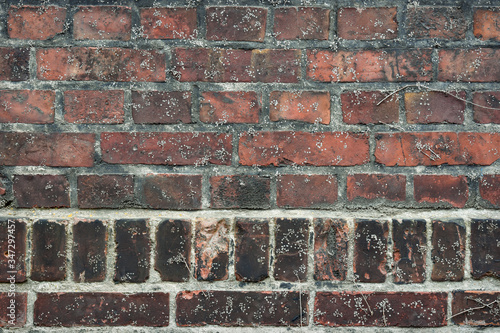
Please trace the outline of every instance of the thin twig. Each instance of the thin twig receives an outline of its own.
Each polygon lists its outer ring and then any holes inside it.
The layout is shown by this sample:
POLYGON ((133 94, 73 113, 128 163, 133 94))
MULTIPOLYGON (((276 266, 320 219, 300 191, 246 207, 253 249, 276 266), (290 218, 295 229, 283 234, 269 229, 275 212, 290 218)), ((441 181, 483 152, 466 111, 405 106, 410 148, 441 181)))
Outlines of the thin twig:
MULTIPOLYGON (((300 287, 299 289, 299 307, 300 315, 299 313, 300 319, 300 327, 302 327, 302 320, 303 322, 302 313, 302 291, 300 287)), ((300 285, 300 278, 297 272, 295 270, 294 273, 296 276, 299 283, 300 285)))
POLYGON ((451 319, 462 314, 486 308, 486 307, 491 308, 492 305, 496 303, 500 303, 498 299, 490 303, 486 304, 473 299, 471 299, 471 300, 484 305, 476 307, 467 309, 453 315, 448 318, 449 319, 451 319))

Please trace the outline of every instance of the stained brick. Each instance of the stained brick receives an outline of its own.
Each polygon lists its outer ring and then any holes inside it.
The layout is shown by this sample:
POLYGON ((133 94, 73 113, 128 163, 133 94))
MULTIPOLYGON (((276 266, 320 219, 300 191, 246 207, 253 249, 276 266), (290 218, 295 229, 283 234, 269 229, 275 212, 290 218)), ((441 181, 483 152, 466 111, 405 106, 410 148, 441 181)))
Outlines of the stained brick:
POLYGON ((500 296, 500 292, 494 291, 455 291, 452 295, 452 305, 451 316, 453 324, 472 326, 500 326, 500 320, 498 316, 498 300, 500 296))
POLYGON ((489 9, 485 9, 479 8, 475 10, 474 15, 473 22, 474 36, 482 40, 500 41, 500 8, 496 7, 493 7, 489 9))
POLYGON ((437 175, 414 175, 414 196, 416 201, 420 203, 430 202, 431 203, 438 203, 445 202, 456 208, 463 208, 467 202, 469 195, 467 178, 463 176, 437 175))
POLYGON ((135 123, 156 124, 191 123, 191 93, 186 91, 183 92, 179 91, 168 92, 160 91, 132 91, 132 116, 135 123))
POLYGON ((182 210, 195 210, 201 208, 202 175, 160 174, 150 174, 145 177, 143 185, 143 189, 144 203, 149 207, 155 209, 182 210))
POLYGON ((197 23, 196 8, 158 8, 142 8, 140 11, 141 26, 143 30, 144 37, 148 39, 194 39, 197 35, 197 23))
POLYGON ((50 39, 64 32, 64 25, 66 17, 66 8, 54 6, 11 6, 8 13, 7 24, 7 31, 10 38, 17 39, 45 40, 50 39))
POLYGON ((0 90, 0 123, 30 123, 37 124, 54 123, 54 115, 55 91, 38 90, 0 90))
POLYGON ((247 41, 263 42, 264 40, 266 29, 267 9, 255 7, 208 7, 206 11, 206 28, 207 32, 206 37, 209 40, 218 40, 247 41))
POLYGON ((309 226, 309 220, 300 218, 290 219, 280 218, 276 220, 275 241, 274 277, 276 280, 291 281, 296 281, 300 282, 307 280, 308 252, 309 226))
POLYGON ((336 177, 331 175, 282 175, 278 177, 277 186, 277 204, 279 207, 300 208, 322 208, 327 207, 333 204, 337 201, 338 193, 338 186, 336 177))
POLYGON ((395 7, 388 8, 384 7, 367 7, 363 8, 340 8, 337 14, 337 33, 340 38, 352 40, 397 39, 398 28, 397 16, 397 8, 395 7))
POLYGON ((312 123, 330 124, 330 92, 314 91, 273 91, 270 95, 270 121, 289 120, 295 120, 312 123))
POLYGON ((73 17, 73 32, 75 40, 119 40, 126 41, 130 40, 132 23, 131 20, 131 8, 122 6, 79 6, 77 11, 73 17))
POLYGON ((361 198, 370 200, 383 199, 393 201, 405 201, 406 197, 406 175, 374 174, 355 174, 347 176, 347 197, 350 202, 361 198))
POLYGON ((66 227, 64 222, 62 223, 45 220, 39 220, 33 224, 32 239, 31 274, 30 278, 34 281, 57 281, 64 280, 66 276, 66 227))
POLYGON ((438 81, 489 82, 496 82, 500 81, 500 66, 498 66, 498 60, 500 56, 500 49, 486 48, 478 48, 474 49, 448 49, 439 51, 438 81))
POLYGON ((473 278, 480 279, 486 276, 493 276, 500 279, 500 220, 488 219, 474 219, 471 224, 470 246, 471 254, 471 274, 473 278))
POLYGON ((355 225, 354 248, 354 270, 355 280, 360 282, 377 283, 385 282, 387 270, 387 248, 388 226, 387 221, 367 220, 358 220, 355 225))
POLYGON ((233 175, 231 176, 214 176, 210 178, 211 190, 211 208, 222 209, 234 208, 253 209, 265 209, 270 207, 270 177, 247 175, 233 175))
POLYGON ((200 102, 200 121, 207 123, 225 124, 228 123, 259 123, 259 115, 261 108, 261 98, 256 92, 250 91, 246 92, 242 91, 226 92, 207 92, 201 92, 202 99, 200 102))
POLYGON ((420 123, 424 124, 437 123, 443 123, 462 124, 464 120, 465 104, 465 92, 453 93, 453 96, 439 92, 421 92, 417 93, 405 93, 405 99, 406 117, 408 123, 420 123), (462 99, 462 101, 453 97, 456 96, 462 99))
POLYGON ((497 92, 480 92, 474 93, 473 98, 473 103, 478 104, 473 106, 474 112, 474 121, 480 123, 491 123, 500 124, 500 92, 496 91, 497 92))
POLYGON ((0 81, 25 81, 29 79, 29 69, 30 53, 28 48, 14 48, 0 47, 0 81))
POLYGON ((13 190, 16 200, 18 208, 30 208, 34 207, 45 208, 70 207, 70 185, 66 176, 60 175, 16 175, 13 180, 13 190))
POLYGON ((119 90, 103 90, 99 91, 79 90, 77 91, 68 91, 64 92, 64 115, 65 121, 73 123, 104 124, 119 124, 124 122, 124 92, 119 90))
POLYGON ((268 278, 269 274, 268 270, 269 260, 269 224, 267 220, 260 220, 239 218, 236 222, 235 239, 235 273, 237 281, 252 282, 258 282, 268 278))
POLYGON ((156 235, 156 255, 155 268, 160 274, 162 281, 183 282, 188 281, 191 274, 191 225, 190 221, 184 220, 165 220, 160 223, 156 235))
POLYGON ((107 244, 108 237, 106 227, 101 220, 81 220, 73 225, 73 254, 72 258, 73 270, 73 279, 77 282, 100 282, 104 281, 106 274, 106 266, 107 244))
POLYGON ((0 268, 0 283, 7 283, 11 281, 12 275, 14 275, 16 283, 26 282, 26 259, 27 229, 26 224, 22 219, 0 218, 0 255, 0 268))
POLYGON ((223 219, 220 220, 203 218, 198 220, 196 224, 196 230, 194 246, 195 246, 195 276, 197 280, 206 281, 213 281, 226 280, 228 277, 229 253, 229 231, 230 227, 228 221, 223 219))
POLYGON ((19 292, 15 293, 14 297, 10 297, 8 292, 0 292, 0 307, 2 310, 0 313, 0 327, 22 327, 26 324, 27 318, 27 293, 23 293, 19 292))
POLYGON ((284 7, 275 9, 274 14, 274 35, 277 40, 284 40, 297 39, 310 40, 314 39, 321 40, 327 40, 329 34, 330 18, 329 20, 330 11, 329 9, 316 7, 284 7))
POLYGON ((460 8, 445 6, 438 6, 434 7, 428 6, 416 6, 418 7, 409 8, 407 14, 407 30, 408 36, 419 39, 432 38, 447 39, 456 40, 465 38, 467 23, 463 10, 460 8))
POLYGON ((481 198, 487 201, 496 207, 500 207, 500 174, 495 175, 485 175, 480 179, 479 188, 481 198))
POLYGON ((464 276, 465 252, 465 228, 461 219, 449 221, 433 221, 432 228, 433 228, 432 241, 432 256, 433 268, 431 277, 433 281, 462 281, 464 276))
POLYGON ((394 282, 407 284, 414 283, 424 283, 426 276, 426 253, 427 249, 426 228, 426 220, 402 220, 393 220, 393 240, 394 244, 393 251, 393 256, 394 260, 393 269, 394 282))
POLYGON ((348 269, 348 238, 349 228, 345 220, 339 219, 327 219, 315 218, 314 223, 315 240, 314 243, 314 279, 321 281, 345 281, 348 269))
POLYGON ((83 209, 110 208, 118 208, 130 206, 134 199, 134 177, 130 175, 82 175, 78 177, 78 206, 83 209))
POLYGON ((397 95, 394 95, 384 100, 386 96, 384 93, 375 91, 354 91, 341 94, 343 121, 348 124, 369 124, 390 123, 399 122, 399 103, 397 95))

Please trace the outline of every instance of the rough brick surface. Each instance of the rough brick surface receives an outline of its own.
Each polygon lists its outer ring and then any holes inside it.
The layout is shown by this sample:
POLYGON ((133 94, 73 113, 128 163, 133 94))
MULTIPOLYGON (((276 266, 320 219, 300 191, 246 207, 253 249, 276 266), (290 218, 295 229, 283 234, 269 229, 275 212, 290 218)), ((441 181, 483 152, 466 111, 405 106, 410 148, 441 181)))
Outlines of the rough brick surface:
POLYGON ((295 281, 299 282, 305 280, 307 275, 308 255, 309 221, 305 219, 277 219, 276 223, 275 240, 274 278, 278 280, 291 281, 295 281))
POLYGON ((26 281, 26 257, 27 235, 27 229, 26 222, 20 219, 0 218, 0 255, 0 269, 0 283, 6 283, 12 281, 12 275, 14 275, 16 284, 26 281))
POLYGON ((235 237, 235 273, 237 281, 252 282, 258 282, 268 278, 269 274, 268 270, 269 262, 269 224, 267 220, 240 219, 236 222, 235 237))
POLYGON ((432 38, 456 40, 465 38, 467 25, 464 11, 461 8, 445 6, 416 6, 418 7, 409 8, 407 15, 407 20, 408 24, 407 31, 409 37, 420 39, 432 38))
POLYGON ((119 90, 101 91, 89 91, 81 90, 79 91, 66 91, 64 94, 64 103, 65 113, 64 117, 67 122, 76 123, 88 123, 115 124, 124 122, 124 92, 119 90))
POLYGON ((34 207, 45 208, 66 207, 70 207, 70 185, 66 176, 60 175, 18 175, 14 177, 13 184, 13 191, 16 199, 17 207, 24 208, 30 208, 34 207))
POLYGON ((36 124, 53 123, 55 110, 54 104, 56 95, 54 91, 42 90, 0 90, 0 123, 31 123, 36 124))
POLYGON ((314 221, 314 230, 315 234, 314 245, 314 280, 325 281, 335 280, 344 281, 346 278, 348 270, 348 238, 349 228, 345 220, 337 219, 326 219, 316 218, 314 221))
POLYGON ((202 92, 202 99, 200 102, 200 121, 207 123, 225 124, 228 123, 258 123, 261 109, 261 99, 256 92, 245 92, 202 92))
POLYGON ((434 123, 443 123, 462 124, 464 120, 465 103, 464 101, 466 96, 464 92, 447 94, 436 92, 423 92, 421 93, 405 93, 405 99, 406 118, 408 123, 421 123, 425 124, 434 123), (463 100, 460 100, 453 97, 455 95, 463 100))
POLYGON ((479 39, 484 40, 500 41, 500 8, 496 7, 493 7, 490 9, 479 8, 474 11, 473 26, 474 36, 479 39))
POLYGON ((471 274, 473 278, 480 279, 486 276, 492 276, 500 278, 500 243, 492 240, 500 240, 500 220, 486 219, 474 219, 471 224, 470 246, 471 252, 471 274))
POLYGON ((371 201, 379 199, 385 199, 391 201, 404 201, 406 197, 406 177, 402 175, 370 174, 356 174, 347 176, 347 197, 350 202, 358 199, 367 199, 371 201))
POLYGON ((16 293, 13 297, 9 296, 9 292, 0 292, 0 306, 3 310, 0 314, 0 327, 23 327, 26 323, 28 317, 27 308, 27 293, 16 293), (11 312, 13 307, 15 312, 11 312))
POLYGON ((454 324, 472 326, 500 326, 500 321, 498 317, 498 299, 500 293, 492 291, 491 292, 473 291, 457 291, 452 293, 452 308, 451 312, 453 316, 452 320, 454 324))
POLYGON ((474 110, 474 121, 480 123, 491 123, 500 124, 500 92, 496 91, 491 92, 480 92, 474 93, 473 103, 478 104, 473 106, 474 110))
POLYGON ((336 177, 329 175, 281 175, 277 181, 277 204, 279 207, 300 208, 319 208, 331 206, 337 201, 338 193, 338 183, 336 177))
POLYGON ((487 201, 495 207, 500 207, 500 175, 485 175, 481 177, 479 187, 480 195, 483 199, 487 201))
POLYGON ((385 281, 387 272, 387 258, 388 224, 386 221, 369 220, 361 220, 356 222, 355 226, 354 243, 355 250, 354 261, 354 273, 356 281, 374 283, 381 283, 385 281))
POLYGON ((209 40, 220 40, 249 41, 261 42, 264 40, 266 28, 267 10, 263 8, 253 7, 209 7, 206 11, 207 31, 206 38, 209 40))
POLYGON ((142 8, 140 11, 141 26, 143 30, 144 37, 148 39, 191 39, 197 36, 197 25, 196 10, 193 8, 142 8))
POLYGON ((274 13, 274 35, 277 40, 291 40, 295 39, 308 40, 324 40, 328 39, 330 21, 329 17, 330 13, 330 9, 315 7, 283 7, 281 8, 277 8, 274 13))
POLYGON ((130 175, 104 175, 100 176, 96 175, 83 175, 78 177, 77 183, 78 191, 78 206, 81 208, 90 208, 94 209, 99 208, 115 208, 126 207, 129 202, 133 201, 134 195, 134 177, 130 175))
POLYGON ((7 28, 9 37, 13 39, 20 39, 43 40, 49 39, 63 32, 67 12, 66 8, 54 6, 11 6, 8 11, 7 28))
POLYGON ((106 276, 106 265, 107 245, 108 235, 105 224, 99 220, 82 220, 73 225, 73 252, 72 256, 73 268, 73 279, 77 282, 103 282, 106 276))
POLYGON ((66 227, 65 222, 58 222, 46 220, 39 220, 33 224, 32 256, 31 257, 31 270, 30 279, 36 281, 57 281, 64 280, 66 276, 66 227))
POLYGON ((454 207, 460 208, 464 207, 467 202, 469 195, 469 191, 466 176, 434 175, 416 175, 414 178, 414 196, 416 201, 420 203, 438 203, 445 202, 454 207))
POLYGON ((266 177, 247 175, 236 175, 232 176, 216 176, 210 178, 211 190, 211 207, 220 209, 225 208, 265 209, 270 207, 270 179, 266 177))
POLYGON ((399 118, 399 105, 398 98, 394 96, 394 95, 384 100, 386 96, 383 93, 374 91, 370 92, 366 91, 354 91, 354 92, 341 93, 341 98, 343 121, 348 124, 367 124, 390 123, 398 122, 399 118))
POLYGON ((497 65, 500 54, 500 50, 491 48, 479 48, 475 49, 455 49, 439 50, 438 80, 443 81, 485 82, 495 82, 500 81, 500 69, 497 65))
POLYGON ((122 6, 80 6, 73 17, 73 32, 75 40, 121 40, 126 41, 130 40, 132 23, 131 18, 131 8, 122 6))
POLYGON ((196 231, 194 244, 195 250, 195 276, 198 280, 207 281, 226 280, 228 277, 229 253, 229 237, 230 227, 228 221, 224 219, 219 220, 215 219, 207 219, 203 218, 196 221, 196 231))
POLYGON ((25 81, 29 79, 29 68, 30 54, 28 48, 14 48, 0 47, 0 81, 25 81))
POLYGON ((426 220, 393 220, 393 254, 394 262, 393 266, 394 282, 403 284, 416 283, 423 283, 426 278, 426 253, 427 249, 426 224, 426 220))
POLYGON ((393 39, 397 37, 398 25, 396 16, 397 14, 397 8, 374 7, 370 8, 340 8, 337 15, 337 33, 340 38, 347 39, 362 40, 385 39, 393 39))
POLYGON ((150 174, 145 177, 143 184, 143 196, 144 204, 148 207, 155 209, 188 210, 195 210, 201 208, 201 199, 202 177, 198 175, 155 174, 150 174))
POLYGON ((190 261, 191 255, 191 225, 189 221, 183 220, 166 220, 161 222, 158 228, 156 236, 156 255, 155 268, 160 274, 162 281, 184 282, 189 280, 191 269, 190 261))
POLYGON ((313 123, 330 124, 330 96, 329 92, 299 91, 301 92, 277 91, 272 91, 270 97, 270 121, 289 120, 295 120, 313 123))
POLYGON ((431 277, 433 281, 461 281, 464 275, 465 253, 465 228, 462 220, 455 220, 451 221, 433 221, 432 228, 432 257, 433 267, 431 277))
POLYGON ((191 93, 186 91, 184 92, 175 91, 171 92, 157 91, 132 91, 132 116, 135 123, 146 124, 163 124, 190 123, 191 121, 191 93))

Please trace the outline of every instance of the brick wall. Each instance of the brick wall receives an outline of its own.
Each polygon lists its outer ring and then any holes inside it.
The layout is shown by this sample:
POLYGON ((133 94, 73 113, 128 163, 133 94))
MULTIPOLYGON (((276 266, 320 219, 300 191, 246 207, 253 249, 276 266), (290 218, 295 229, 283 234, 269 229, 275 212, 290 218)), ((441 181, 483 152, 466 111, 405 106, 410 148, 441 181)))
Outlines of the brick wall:
POLYGON ((201 325, 214 332, 230 332, 232 326, 247 326, 248 332, 289 328, 293 331, 321 331, 335 327, 357 327, 356 332, 372 332, 372 326, 431 328, 443 332, 500 326, 500 4, 495 1, 332 1, 266 0, 114 1, 12 1, 0 3, 0 328, 19 327, 18 331, 51 332, 60 327, 97 331, 165 328, 170 331, 191 332, 201 325))

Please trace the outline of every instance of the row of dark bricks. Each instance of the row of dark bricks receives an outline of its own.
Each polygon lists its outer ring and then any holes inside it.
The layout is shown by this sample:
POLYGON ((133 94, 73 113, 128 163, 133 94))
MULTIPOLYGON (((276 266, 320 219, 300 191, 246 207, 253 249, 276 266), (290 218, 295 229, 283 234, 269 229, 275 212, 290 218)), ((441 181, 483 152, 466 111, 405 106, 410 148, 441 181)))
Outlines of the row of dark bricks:
MULTIPOLYGON (((242 7, 226 6, 205 8, 204 23, 198 22, 197 9, 188 7, 168 8, 139 8, 140 25, 134 27, 132 20, 132 8, 124 6, 80 6, 70 9, 54 6, 12 6, 8 9, 7 20, 7 33, 9 38, 16 39, 43 40, 51 39, 59 35, 65 36, 68 28, 72 26, 72 37, 76 40, 114 40, 127 41, 131 39, 133 28, 139 28, 139 38, 152 39, 186 39, 205 38, 212 41, 241 41, 262 42, 266 41, 266 31, 268 19, 268 9, 263 7, 242 7), (199 23, 204 24, 204 29, 199 29, 199 23)), ((335 13, 329 9, 320 7, 283 7, 273 9, 274 22, 271 37, 280 40, 328 40, 332 29, 335 33, 335 38, 350 40, 389 40, 398 38, 398 9, 394 7, 379 7, 339 8, 335 13)), ((407 38, 420 39, 436 38, 450 40, 458 40, 465 39, 469 21, 463 8, 447 6, 417 6, 408 8, 405 20, 407 38)), ((500 29, 498 25, 500 14, 498 7, 475 7, 473 11, 473 37, 483 40, 500 41, 500 29)))
POLYGON ((145 283, 150 277, 150 255, 154 252, 154 268, 159 274, 162 281, 189 282, 191 277, 199 281, 218 281, 230 279, 231 258, 234 254, 234 275, 238 282, 261 282, 271 277, 277 281, 296 282, 308 282, 309 248, 313 253, 314 281, 346 281, 349 269, 348 254, 349 242, 353 252, 353 272, 355 282, 372 283, 385 283, 388 274, 393 276, 393 283, 402 284, 422 283, 426 281, 428 269, 432 281, 464 281, 466 247, 470 249, 470 273, 475 280, 488 276, 500 277, 500 244, 495 240, 500 239, 500 220, 488 219, 473 219, 470 228, 470 241, 467 241, 466 228, 463 220, 433 220, 429 231, 425 220, 355 220, 352 231, 344 219, 317 218, 313 220, 298 218, 261 219, 237 218, 234 224, 228 219, 201 218, 194 220, 164 220, 154 229, 146 219, 125 219, 114 221, 89 220, 63 221, 37 220, 30 226, 20 219, 3 219, 0 225, 2 256, 0 262, 0 282, 8 282, 8 271, 17 271, 16 282, 24 282, 28 278, 34 281, 68 281, 67 270, 68 224, 73 236, 71 247, 72 254, 71 280, 77 282, 105 282, 107 271, 114 269, 112 280, 117 283, 145 283), (26 269, 27 230, 30 230, 30 274, 26 269), (113 268, 106 266, 110 246, 115 255, 113 268), (389 268, 388 255, 391 243, 393 261, 389 268), (429 232, 432 248, 428 249, 427 242, 429 232), (427 264, 428 251, 433 264, 427 264), (9 245, 15 242, 15 252, 9 245), (155 240, 149 237, 153 231, 155 240), (112 237, 113 245, 107 240, 112 237))
MULTIPOLYGON (((198 110, 194 110, 191 91, 131 91, 131 107, 132 121, 136 124, 161 124, 196 123, 196 117, 200 122, 209 124, 260 123, 263 110, 270 110, 265 119, 274 122, 286 120, 320 124, 330 124, 332 105, 332 97, 328 91, 314 91, 296 90, 292 91, 270 91, 268 105, 263 105, 262 93, 254 91, 204 91, 200 93, 198 110)), ((122 124, 126 122, 126 113, 125 92, 121 90, 68 90, 63 92, 63 122, 79 124, 122 124)), ((408 92, 404 94, 405 119, 408 124, 424 124, 441 123, 464 124, 466 105, 466 93, 462 91, 451 95, 441 92, 408 92)), ((55 122, 56 92, 49 90, 0 90, 0 123, 50 124, 55 122)), ((400 103, 396 95, 386 98, 388 94, 378 91, 350 91, 340 94, 342 119, 345 124, 377 124, 398 123, 400 119, 400 103)), ((471 102, 476 104, 473 108, 473 118, 476 123, 500 123, 500 105, 500 92, 491 91, 487 92, 474 92, 471 102)))
MULTIPOLYGON (((209 178, 210 191, 208 200, 212 209, 240 209, 301 208, 324 209, 333 208, 339 205, 352 205, 356 207, 370 206, 383 204, 395 206, 461 208, 479 205, 485 208, 500 208, 500 175, 483 175, 477 180, 461 175, 416 175, 408 178, 403 174, 354 174, 344 177, 331 174, 284 174, 276 177, 255 175, 239 175, 213 176, 209 178), (413 198, 407 194, 407 183, 409 179, 413 179, 413 198), (273 184, 276 178, 276 191, 273 184)), ((108 174, 104 175, 77 175, 76 188, 77 202, 71 203, 71 187, 69 179, 66 175, 38 175, 13 175, 12 192, 15 201, 14 205, 19 208, 66 208, 75 206, 81 209, 93 209, 142 208, 172 210, 198 210, 203 208, 203 176, 194 174, 150 174, 142 176, 108 174)), ((10 197, 11 187, 2 184, 0 179, 0 196, 10 197)))

